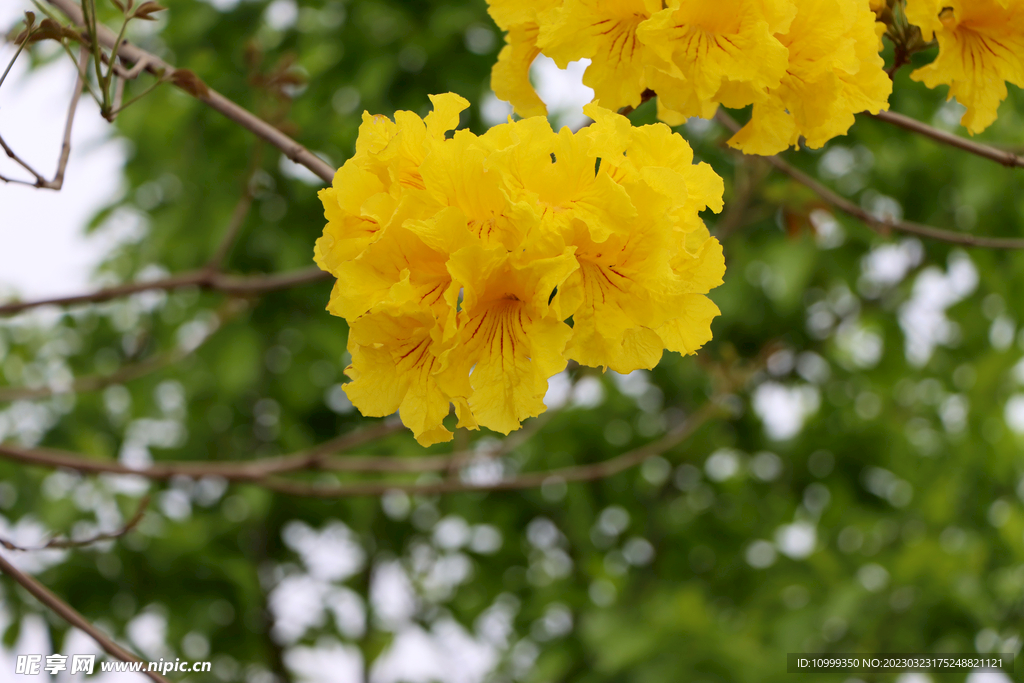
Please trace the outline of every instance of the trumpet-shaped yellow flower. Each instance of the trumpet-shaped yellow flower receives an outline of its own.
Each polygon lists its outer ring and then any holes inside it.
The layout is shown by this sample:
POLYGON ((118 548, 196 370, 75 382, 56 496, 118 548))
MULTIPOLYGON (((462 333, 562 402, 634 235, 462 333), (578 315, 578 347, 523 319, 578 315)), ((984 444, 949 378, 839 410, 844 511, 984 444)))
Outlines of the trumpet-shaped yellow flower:
POLYGON ((626 106, 637 106, 646 87, 644 51, 646 47, 637 37, 637 27, 662 8, 661 0, 566 0, 563 4, 544 13, 540 18, 541 24, 537 44, 541 51, 564 69, 570 62, 585 58, 592 60, 584 74, 583 83, 594 90, 596 98, 607 108, 616 109, 626 106))
POLYGON ((637 29, 640 40, 648 46, 648 80, 665 107, 684 115, 710 117, 720 101, 729 106, 743 106, 764 99, 764 91, 778 85, 786 70, 787 50, 773 34, 786 28, 793 15, 791 0, 722 0, 713 3, 702 0, 679 0, 660 11, 637 29))
POLYGON ((572 332, 571 328, 552 314, 548 303, 553 291, 578 267, 570 248, 548 257, 528 259, 499 247, 474 246, 457 252, 448 264, 454 278, 464 286, 464 295, 459 316, 459 347, 444 377, 447 388, 458 396, 459 388, 480 425, 506 434, 519 427, 521 422, 544 411, 543 399, 547 389, 547 378, 564 369, 566 361, 562 353, 572 332))
POLYGON ((584 365, 609 367, 621 373, 655 366, 666 348, 690 354, 710 338, 710 322, 719 312, 703 294, 720 284, 724 268, 720 244, 708 235, 697 213, 708 206, 720 211, 723 183, 706 164, 692 165, 692 151, 685 141, 663 124, 633 129, 626 118, 590 104, 585 110, 596 122, 584 133, 591 143, 591 152, 601 158, 601 171, 623 187, 639 211, 627 229, 604 236, 587 229, 585 224, 578 220, 565 240, 573 247, 580 266, 560 288, 552 303, 560 318, 573 317, 573 335, 565 354, 584 365), (664 331, 668 338, 663 340, 658 331, 664 331), (687 343, 677 341, 681 334, 687 343))
POLYGON ((328 223, 313 252, 317 263, 337 277, 327 310, 348 320, 352 362, 345 391, 362 414, 380 416, 397 411, 423 446, 451 439, 443 423, 453 404, 461 427, 483 426, 506 434, 543 411, 548 379, 565 367, 567 360, 624 371, 655 366, 665 349, 691 354, 710 338, 710 323, 719 311, 704 294, 720 283, 724 267, 720 244, 709 235, 698 213, 706 208, 721 210, 722 180, 705 164, 693 164, 692 149, 664 124, 634 128, 626 118, 593 104, 585 110, 596 122, 579 133, 553 131, 543 116, 502 124, 479 137, 465 130, 448 135, 466 101, 453 95, 433 97, 435 110, 424 119, 402 111, 393 120, 365 115, 355 155, 339 171, 334 185, 321 193, 328 223))
POLYGON ((936 38, 939 45, 939 56, 930 64, 913 72, 910 77, 932 88, 942 85, 949 86, 949 98, 955 98, 968 109, 961 121, 972 135, 981 132, 995 120, 999 104, 1007 97, 1006 81, 1024 88, 1024 2, 1016 0, 909 0, 906 11, 909 20, 920 27, 925 39, 936 38))
POLYGON ((474 242, 465 217, 458 208, 447 208, 428 220, 410 220, 403 226, 394 226, 357 258, 342 264, 336 272, 337 281, 328 308, 331 313, 353 321, 383 301, 398 302, 413 301, 433 311, 440 322, 454 322, 454 316, 448 315, 456 303, 458 294, 447 268, 447 263, 452 254, 474 242))
POLYGON ((320 191, 319 196, 324 206, 327 224, 314 249, 315 262, 324 270, 336 275, 340 265, 355 258, 379 237, 387 226, 393 222, 401 224, 407 219, 424 217, 422 200, 406 190, 425 188, 419 168, 426 154, 426 146, 430 140, 444 139, 446 132, 458 126, 460 112, 468 106, 468 100, 450 93, 431 97, 435 109, 424 119, 409 111, 396 111, 395 122, 382 115, 372 116, 365 111, 356 146, 356 154, 337 171, 331 187, 320 191))
POLYGON ((748 153, 769 155, 777 153, 796 143, 802 135, 809 147, 818 148, 830 139, 846 132, 853 123, 855 113, 867 110, 875 113, 888 108, 887 100, 893 86, 883 68, 884 63, 878 52, 879 35, 874 13, 860 0, 797 0, 797 14, 788 32, 778 36, 789 52, 787 72, 778 87, 770 89, 767 100, 754 103, 752 120, 730 141, 731 145, 748 153))
POLYGON ((452 435, 441 422, 449 413, 449 398, 438 386, 436 376, 450 347, 441 341, 434 315, 428 308, 410 302, 403 304, 384 304, 350 323, 348 347, 353 361, 345 372, 353 380, 343 386, 344 391, 364 415, 382 417, 398 411, 404 424, 412 430, 420 444, 425 446, 450 440, 452 435))

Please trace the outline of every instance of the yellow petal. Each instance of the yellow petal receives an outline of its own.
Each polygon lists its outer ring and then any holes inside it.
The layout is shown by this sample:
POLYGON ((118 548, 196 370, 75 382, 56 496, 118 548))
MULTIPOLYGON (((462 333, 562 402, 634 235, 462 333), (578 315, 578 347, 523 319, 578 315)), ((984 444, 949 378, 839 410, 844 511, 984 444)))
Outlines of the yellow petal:
POLYGON ((720 314, 718 307, 705 296, 697 294, 691 294, 687 296, 680 310, 681 315, 656 329, 656 331, 664 343, 665 348, 686 355, 694 353, 712 338, 710 326, 713 318, 720 314))
POLYGON ((517 114, 524 117, 543 116, 547 114, 546 106, 534 90, 529 78, 530 67, 540 51, 536 44, 539 28, 536 23, 525 23, 511 26, 506 36, 506 44, 500 52, 497 60, 492 68, 491 87, 498 98, 510 103, 517 114))

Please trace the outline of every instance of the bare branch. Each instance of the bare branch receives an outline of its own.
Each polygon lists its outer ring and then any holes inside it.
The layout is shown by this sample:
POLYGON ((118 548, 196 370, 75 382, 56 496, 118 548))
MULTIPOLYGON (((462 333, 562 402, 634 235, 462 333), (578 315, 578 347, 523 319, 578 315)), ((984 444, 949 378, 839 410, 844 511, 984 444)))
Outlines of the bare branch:
MULTIPOLYGON (((90 622, 76 610, 35 579, 19 570, 0 553, 0 571, 9 576, 48 608, 71 625, 88 634, 110 655, 124 662, 141 662, 136 655, 122 647, 90 622)), ((146 671, 144 666, 141 673, 157 683, 171 683, 168 679, 158 673, 146 671)))
MULTIPOLYGON (((291 495, 318 497, 371 496, 398 489, 412 493, 447 493, 461 491, 511 490, 536 487, 553 478, 568 482, 590 481, 607 477, 634 466, 680 443, 721 409, 714 400, 660 439, 604 462, 525 474, 490 484, 472 484, 453 479, 424 484, 388 481, 333 485, 318 485, 282 479, 281 475, 308 472, 393 473, 441 472, 463 466, 482 454, 463 451, 443 456, 404 458, 389 456, 361 456, 329 457, 334 453, 343 452, 405 428, 397 421, 385 421, 375 426, 342 436, 296 454, 246 461, 208 463, 184 461, 156 463, 146 468, 136 469, 117 462, 93 459, 65 451, 45 449, 26 449, 0 443, 0 457, 34 466, 68 469, 86 474, 114 474, 139 476, 153 480, 166 480, 181 476, 197 479, 204 477, 219 477, 231 482, 248 483, 291 495)), ((483 454, 487 457, 507 453, 535 434, 543 425, 543 420, 519 439, 507 439, 496 452, 483 454)))
POLYGON ((567 483, 595 481, 609 477, 640 464, 650 458, 660 454, 684 441, 722 409, 713 400, 658 440, 602 462, 528 473, 491 483, 479 484, 451 479, 427 483, 389 482, 373 482, 331 485, 310 484, 270 477, 253 483, 277 492, 296 496, 328 498, 378 496, 391 491, 401 491, 411 494, 428 495, 467 492, 509 491, 536 488, 551 480, 567 483))
MULTIPOLYGON (((175 85, 281 150, 291 160, 306 167, 327 183, 332 183, 335 169, 297 142, 276 128, 194 78, 175 81, 175 85)), ((175 67, 126 41, 122 41, 118 48, 118 57, 128 63, 137 64, 144 60, 146 70, 159 77, 179 72, 175 67)), ((77 25, 82 26, 84 22, 81 7, 72 0, 46 0, 57 7, 77 25)), ((117 43, 116 34, 107 27, 100 25, 95 28, 100 43, 111 50, 117 43)))
POLYGON ((0 317, 9 316, 37 307, 51 305, 65 306, 98 303, 146 291, 169 291, 189 287, 196 287, 239 296, 253 296, 265 293, 328 280, 333 276, 314 266, 275 274, 243 276, 233 276, 202 269, 158 280, 129 283, 100 290, 92 293, 25 302, 17 302, 0 305, 0 317))
POLYGON ((996 162, 1008 167, 1024 168, 1024 156, 1012 152, 976 142, 960 136, 944 131, 935 128, 917 120, 895 112, 883 111, 870 116, 932 139, 940 143, 954 147, 970 153, 996 162))
POLYGON ((120 529, 114 532, 97 534, 89 538, 77 541, 66 538, 53 538, 44 545, 36 548, 27 548, 18 546, 0 537, 0 545, 9 550, 25 552, 52 549, 63 549, 87 547, 104 541, 117 539, 124 536, 139 525, 149 505, 150 497, 147 495, 141 500, 135 513, 129 521, 120 529))
POLYGON ((178 461, 158 462, 146 468, 136 469, 114 461, 96 459, 72 452, 50 449, 24 449, 8 444, 0 444, 0 457, 32 466, 67 469, 85 474, 133 475, 161 481, 181 476, 197 479, 205 477, 220 477, 229 481, 252 482, 271 476, 307 470, 404 472, 442 469, 447 466, 450 456, 439 458, 350 457, 330 458, 332 454, 349 450, 404 429, 400 422, 388 420, 367 428, 343 435, 307 450, 288 455, 245 461, 226 461, 212 462, 178 461))
MULTIPOLYGON (((886 236, 892 231, 920 236, 962 246, 1012 250, 1024 249, 1024 239, 977 236, 943 229, 910 221, 881 219, 849 200, 841 196, 809 175, 792 166, 777 156, 762 157, 779 170, 810 189, 827 203, 864 223, 876 233, 886 236)), ((730 116, 720 109, 716 115, 718 121, 734 132, 739 131, 740 125, 730 116)))

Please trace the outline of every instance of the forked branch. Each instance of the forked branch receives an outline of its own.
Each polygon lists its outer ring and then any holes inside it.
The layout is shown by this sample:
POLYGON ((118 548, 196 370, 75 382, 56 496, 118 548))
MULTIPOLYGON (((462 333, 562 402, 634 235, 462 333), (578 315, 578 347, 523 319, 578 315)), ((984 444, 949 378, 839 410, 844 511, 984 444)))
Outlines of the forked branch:
POLYGON ((113 532, 107 532, 96 534, 88 538, 77 540, 56 537, 41 546, 31 548, 19 546, 5 539, 0 538, 0 546, 13 551, 28 552, 55 549, 84 548, 105 541, 121 538, 137 527, 141 521, 148 507, 150 500, 150 496, 145 496, 140 502, 135 513, 129 521, 119 529, 113 532))
MULTIPOLYGON (((144 64, 143 69, 159 77, 170 75, 171 82, 189 94, 281 150, 289 159, 307 168, 327 183, 332 183, 335 169, 284 133, 209 87, 190 72, 179 70, 156 56, 139 48, 124 39, 118 44, 116 33, 105 26, 97 25, 96 30, 99 43, 108 50, 118 46, 117 58, 126 63, 135 65, 144 64)), ((81 8, 74 0, 46 0, 51 4, 61 10, 76 26, 83 27, 85 23, 81 8)))
POLYGON ((0 175, 0 181, 7 183, 23 184, 43 189, 61 190, 71 150, 71 138, 74 120, 78 104, 82 95, 85 81, 82 75, 90 57, 87 49, 82 47, 75 87, 69 106, 64 130, 61 149, 55 174, 53 180, 48 180, 25 161, 19 157, 11 147, 0 136, 0 146, 9 157, 33 176, 34 182, 10 178, 0 175))

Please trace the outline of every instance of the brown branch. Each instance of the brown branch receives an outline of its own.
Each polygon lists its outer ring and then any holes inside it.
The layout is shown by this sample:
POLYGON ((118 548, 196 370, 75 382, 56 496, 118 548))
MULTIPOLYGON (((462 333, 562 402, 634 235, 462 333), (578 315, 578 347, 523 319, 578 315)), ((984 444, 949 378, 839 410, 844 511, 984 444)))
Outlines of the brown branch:
POLYGON ((178 476, 193 478, 218 477, 235 482, 253 482, 271 476, 307 470, 362 472, 366 471, 397 472, 430 471, 446 467, 450 456, 434 458, 355 457, 331 458, 331 454, 349 450, 404 429, 400 422, 388 420, 367 428, 339 436, 307 450, 292 454, 246 461, 222 461, 216 462, 172 461, 160 462, 141 469, 132 468, 115 461, 94 459, 77 453, 53 449, 23 449, 10 444, 0 444, 0 457, 32 466, 67 469, 86 474, 132 475, 162 481, 178 476))
POLYGON ((728 202, 724 213, 714 226, 714 234, 719 241, 723 241, 748 222, 746 219, 752 202, 762 182, 770 172, 768 166, 758 162, 752 157, 738 156, 734 175, 733 192, 732 200, 728 202))
POLYGON ((277 492, 295 496, 328 498, 378 496, 391 491, 402 491, 409 494, 426 495, 473 492, 508 491, 536 488, 549 481, 556 480, 567 483, 595 481, 609 477, 640 464, 650 458, 660 454, 684 441, 722 409, 714 402, 710 402, 658 440, 602 462, 529 473, 487 484, 476 484, 450 479, 430 483, 377 482, 331 485, 310 484, 271 477, 253 483, 277 492))
MULTIPOLYGON (((194 76, 189 78, 171 79, 177 86, 197 99, 281 150, 292 161, 306 167, 327 183, 331 183, 335 172, 334 168, 276 128, 217 92, 209 88, 194 76)), ((126 41, 122 41, 118 47, 118 58, 127 63, 135 64, 145 62, 145 70, 159 77, 169 74, 181 73, 172 65, 126 41)), ((78 26, 83 27, 84 20, 80 6, 72 0, 46 0, 58 8, 78 26)), ((98 25, 97 30, 99 41, 103 46, 112 49, 116 43, 116 34, 106 26, 98 25)))
POLYGON ((84 86, 84 81, 82 74, 89 57, 88 52, 83 46, 75 86, 68 110, 60 153, 57 166, 53 180, 48 180, 17 155, 9 145, 0 136, 0 146, 9 157, 34 176, 36 182, 29 182, 0 176, 0 180, 9 183, 23 184, 43 189, 61 190, 71 150, 71 137, 74 119, 84 86))
MULTIPOLYGON (((778 156, 762 157, 777 169, 815 192, 822 200, 843 212, 861 221, 878 234, 886 236, 892 231, 920 236, 962 246, 1013 250, 1024 249, 1024 239, 1016 238, 1004 238, 977 236, 939 228, 924 224, 902 220, 897 221, 878 218, 853 202, 838 194, 811 176, 790 165, 778 156)), ((730 116, 720 109, 715 119, 734 132, 740 130, 740 125, 730 116)))
POLYGON ((76 541, 66 538, 53 538, 44 545, 36 548, 27 548, 18 546, 0 537, 0 545, 9 550, 25 552, 52 549, 63 549, 87 547, 103 541, 114 540, 124 536, 139 525, 149 505, 150 498, 147 494, 141 501, 135 513, 129 521, 121 528, 115 532, 101 533, 86 539, 76 541))
POLYGON ((0 317, 13 315, 32 308, 49 305, 78 305, 102 302, 146 291, 160 290, 168 291, 189 287, 196 287, 241 296, 251 296, 327 280, 333 277, 315 266, 281 273, 244 276, 235 276, 212 272, 205 268, 158 280, 128 283, 96 291, 92 293, 25 302, 17 302, 0 305, 0 317))
MULTIPOLYGON (((121 646, 95 626, 76 610, 35 579, 19 570, 0 553, 0 569, 52 611, 71 625, 81 630, 90 636, 110 655, 124 662, 138 662, 143 661, 134 654, 121 646)), ((171 683, 168 679, 158 673, 147 671, 144 666, 141 673, 157 683, 171 683)))
POLYGON ((875 118, 927 137, 938 142, 996 162, 1008 167, 1024 168, 1024 156, 1012 152, 976 142, 960 136, 935 128, 917 120, 895 112, 882 111, 877 114, 868 114, 875 118))
MULTIPOLYGON (((117 462, 93 459, 71 452, 48 449, 22 449, 9 444, 0 444, 0 457, 33 466, 68 469, 86 474, 110 474, 139 476, 153 480, 166 480, 180 476, 196 479, 204 477, 219 477, 231 482, 252 484, 291 495, 323 497, 364 496, 380 495, 392 490, 426 494, 466 491, 513 490, 536 487, 553 477, 568 482, 591 481, 616 474, 668 449, 684 440, 720 409, 713 401, 658 440, 604 462, 531 473, 486 485, 471 484, 452 479, 434 483, 381 482, 320 486, 279 478, 283 475, 312 471, 362 473, 404 473, 443 472, 455 465, 465 465, 482 454, 469 451, 462 451, 442 456, 403 458, 391 456, 361 456, 329 457, 334 453, 343 452, 405 428, 397 421, 386 421, 367 429, 344 435, 305 451, 289 455, 245 461, 207 463, 182 461, 156 463, 146 468, 136 469, 117 462)), ((497 456, 514 449, 544 425, 539 421, 536 427, 521 437, 506 440, 499 449, 483 456, 497 456)))

